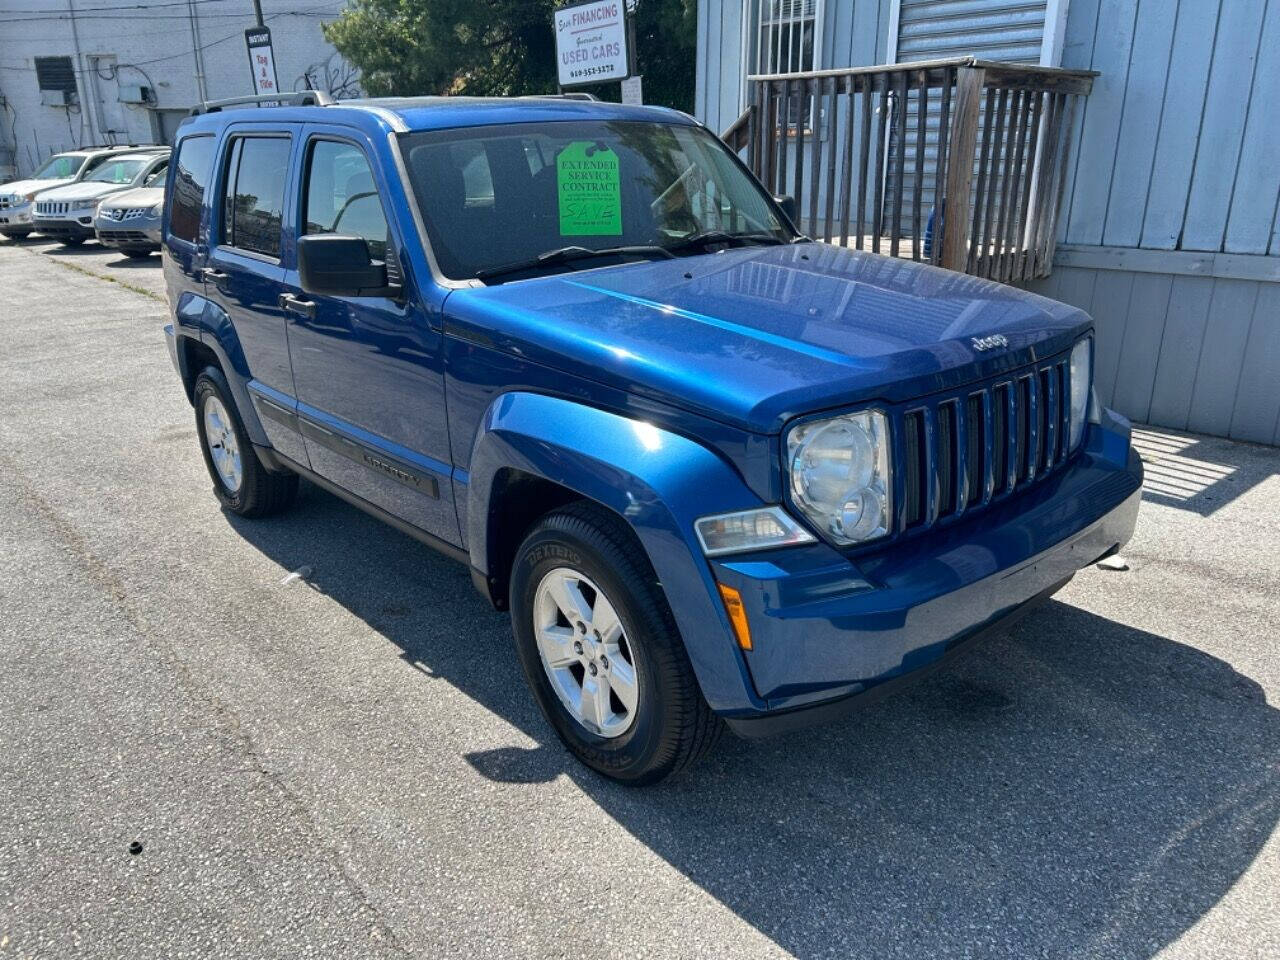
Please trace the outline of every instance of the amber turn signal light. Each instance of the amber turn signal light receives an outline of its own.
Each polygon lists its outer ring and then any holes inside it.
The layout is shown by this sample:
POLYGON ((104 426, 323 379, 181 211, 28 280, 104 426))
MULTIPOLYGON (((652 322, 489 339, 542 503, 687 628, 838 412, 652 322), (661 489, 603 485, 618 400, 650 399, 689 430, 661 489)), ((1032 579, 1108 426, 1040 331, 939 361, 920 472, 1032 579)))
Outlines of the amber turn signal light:
POLYGON ((737 589, 723 584, 718 584, 718 588, 727 613, 731 622, 737 641, 741 649, 748 651, 752 650, 752 641, 748 621, 740 593, 737 589))

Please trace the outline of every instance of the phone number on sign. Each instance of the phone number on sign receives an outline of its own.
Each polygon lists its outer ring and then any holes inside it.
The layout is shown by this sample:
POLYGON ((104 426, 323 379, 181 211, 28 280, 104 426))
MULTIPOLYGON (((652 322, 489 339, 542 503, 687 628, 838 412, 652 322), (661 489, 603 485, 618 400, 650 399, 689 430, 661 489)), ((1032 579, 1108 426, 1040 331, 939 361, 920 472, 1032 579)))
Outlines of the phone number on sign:
POLYGON ((606 74, 615 75, 619 72, 613 66, 595 66, 583 68, 573 69, 569 71, 569 77, 574 80, 587 78, 606 74))

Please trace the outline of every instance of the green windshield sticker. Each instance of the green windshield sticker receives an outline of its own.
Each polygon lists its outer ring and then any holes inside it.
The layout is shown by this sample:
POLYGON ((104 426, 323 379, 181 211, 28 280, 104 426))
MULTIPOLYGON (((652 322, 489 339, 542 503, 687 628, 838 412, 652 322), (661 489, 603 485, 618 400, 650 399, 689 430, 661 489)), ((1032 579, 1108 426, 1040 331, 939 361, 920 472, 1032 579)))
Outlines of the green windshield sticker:
POLYGON ((561 236, 622 236, 620 175, 617 154, 605 147, 590 140, 569 143, 556 158, 560 232, 561 236))

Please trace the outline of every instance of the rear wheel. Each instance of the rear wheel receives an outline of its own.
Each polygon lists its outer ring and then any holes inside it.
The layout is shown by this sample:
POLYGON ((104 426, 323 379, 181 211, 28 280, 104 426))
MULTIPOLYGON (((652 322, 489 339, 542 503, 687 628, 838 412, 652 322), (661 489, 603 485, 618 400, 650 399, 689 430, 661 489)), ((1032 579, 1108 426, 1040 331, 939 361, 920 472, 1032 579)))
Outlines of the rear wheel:
POLYGON ((555 511, 538 523, 521 546, 513 568, 510 604, 518 653, 527 680, 543 713, 571 752, 587 765, 612 779, 631 785, 651 784, 688 768, 716 743, 723 726, 704 701, 666 599, 643 552, 622 520, 599 507, 579 502, 555 511))
POLYGON ((225 508, 241 516, 262 517, 281 512, 291 505, 297 495, 298 477, 294 473, 280 474, 268 472, 256 455, 231 396, 229 385, 221 371, 211 366, 202 371, 196 381, 193 393, 198 433, 205 462, 214 484, 214 493, 225 508))

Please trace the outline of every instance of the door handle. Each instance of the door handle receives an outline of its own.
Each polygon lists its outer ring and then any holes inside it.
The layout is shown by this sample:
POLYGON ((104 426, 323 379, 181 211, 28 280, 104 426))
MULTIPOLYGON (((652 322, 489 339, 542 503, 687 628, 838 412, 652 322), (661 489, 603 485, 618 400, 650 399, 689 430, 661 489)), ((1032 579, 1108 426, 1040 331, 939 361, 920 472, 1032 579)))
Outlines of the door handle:
POLYGON ((287 293, 278 296, 278 305, 283 309, 289 312, 304 316, 314 320, 316 304, 312 301, 304 300, 287 293))
POLYGON ((204 280, 217 282, 227 278, 228 274, 214 268, 206 267, 201 269, 204 280))

